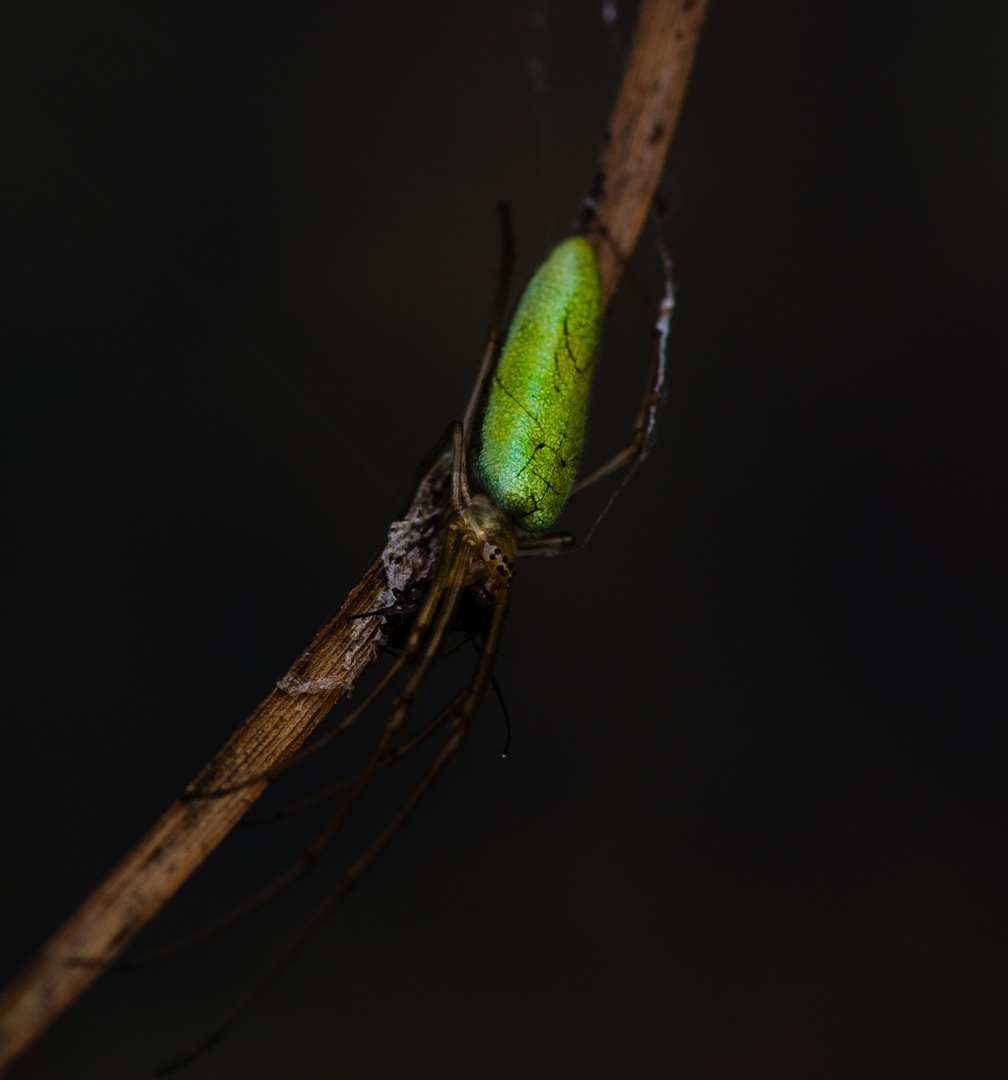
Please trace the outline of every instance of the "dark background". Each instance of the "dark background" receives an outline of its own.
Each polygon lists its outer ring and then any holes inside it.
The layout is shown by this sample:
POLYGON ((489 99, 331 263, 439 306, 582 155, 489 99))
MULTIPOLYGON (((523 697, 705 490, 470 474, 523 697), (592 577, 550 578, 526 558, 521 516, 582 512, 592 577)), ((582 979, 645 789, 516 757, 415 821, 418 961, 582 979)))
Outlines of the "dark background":
MULTIPOLYGON (((488 699, 467 747, 380 865, 226 1041, 185 1076, 277 1078, 1002 1077, 1008 1068, 1005 980, 1005 382, 1008 15, 1002 5, 713 3, 663 185, 678 292, 663 438, 584 551, 522 567, 498 670, 514 723, 509 759, 498 707, 488 699)), ((594 4, 71 4, 9 1, 0 8, 0 191, 5 715, 0 772, 0 976, 14 972, 141 834, 284 672, 377 551, 420 457, 463 406, 485 333, 497 267, 496 200, 512 202, 522 280, 571 225, 590 180, 619 75, 619 51, 594 4)), ((339 850, 298 893, 216 944, 142 974, 103 978, 13 1071, 12 1078, 137 1077, 199 1038, 256 974, 398 798, 383 787, 339 850)), ((137 944, 165 942, 240 900, 300 850, 318 819, 231 837, 137 944)), ((607 320, 586 461, 598 464, 624 440, 647 359, 648 326, 628 290, 607 320)), ((269 793, 278 806, 347 769, 337 755, 269 793)), ((607 495, 585 495, 563 521, 584 536, 607 495)), ((466 676, 462 654, 424 698, 428 711, 466 676)), ((661 285, 647 232, 636 263, 655 296, 661 285)))

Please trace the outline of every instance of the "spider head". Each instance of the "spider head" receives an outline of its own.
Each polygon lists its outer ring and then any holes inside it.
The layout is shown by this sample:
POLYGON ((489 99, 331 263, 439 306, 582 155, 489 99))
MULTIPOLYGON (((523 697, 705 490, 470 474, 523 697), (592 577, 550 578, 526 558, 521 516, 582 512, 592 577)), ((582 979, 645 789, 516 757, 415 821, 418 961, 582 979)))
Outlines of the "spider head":
POLYGON ((479 580, 488 591, 492 591, 495 586, 510 581, 516 570, 517 543, 514 524, 506 513, 494 504, 486 495, 478 494, 471 499, 463 514, 464 527, 471 537, 478 557, 473 564, 473 580, 479 580))

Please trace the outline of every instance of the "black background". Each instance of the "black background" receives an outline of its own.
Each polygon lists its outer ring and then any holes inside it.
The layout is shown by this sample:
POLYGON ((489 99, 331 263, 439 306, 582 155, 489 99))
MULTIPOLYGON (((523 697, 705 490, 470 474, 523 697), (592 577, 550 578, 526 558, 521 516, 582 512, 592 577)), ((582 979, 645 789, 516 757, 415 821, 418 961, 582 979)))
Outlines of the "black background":
MULTIPOLYGON (((663 439, 583 551, 522 567, 498 668, 515 728, 507 761, 498 706, 487 700, 467 748, 381 863, 254 1010, 187 1076, 276 1078, 989 1077, 1005 1075, 1005 393, 1008 15, 1002 5, 717 3, 712 7, 663 184, 678 291, 663 439)), ((497 268, 496 200, 513 205, 521 281, 571 225, 590 180, 619 75, 619 52, 593 3, 491 4, 72 4, 31 1, 0 8, 4 640, 0 975, 12 974, 141 834, 284 672, 377 551, 419 459, 464 404, 484 335, 497 268)), ((396 800, 385 790, 313 881, 241 930, 192 955, 136 975, 103 978, 11 1073, 12 1077, 136 1077, 198 1039, 264 964, 396 800)), ((280 870, 312 831, 310 821, 231 837, 137 944, 153 945, 203 923, 280 870)), ((607 320, 585 460, 597 465, 624 440, 648 355, 642 308, 626 291, 607 320)), ((269 794, 277 806, 346 769, 338 756, 269 794)), ((607 495, 585 495, 562 522, 584 536, 607 495)), ((428 710, 464 678, 463 656, 429 688, 428 710)), ((661 284, 647 232, 635 263, 656 296, 661 284)), ((619 33, 628 42, 634 12, 620 11, 619 33)))

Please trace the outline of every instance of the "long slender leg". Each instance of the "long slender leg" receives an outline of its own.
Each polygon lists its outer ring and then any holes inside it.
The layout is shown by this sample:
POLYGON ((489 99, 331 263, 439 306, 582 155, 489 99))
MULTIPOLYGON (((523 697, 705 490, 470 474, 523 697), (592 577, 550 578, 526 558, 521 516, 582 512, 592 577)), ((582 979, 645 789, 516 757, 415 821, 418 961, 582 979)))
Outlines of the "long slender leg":
POLYGON ((453 723, 451 733, 419 782, 373 843, 343 875, 326 898, 287 946, 203 1042, 192 1051, 167 1063, 157 1070, 155 1075, 164 1076, 186 1065, 216 1044, 235 1021, 258 998, 316 931, 400 830, 448 762, 459 750, 464 743, 480 700, 491 675, 510 595, 509 586, 503 586, 495 591, 492 621, 472 679, 466 691, 465 699, 453 723))
POLYGON ((309 745, 270 769, 257 773, 237 783, 204 791, 185 791, 181 797, 183 801, 215 798, 223 796, 264 780, 270 780, 289 768, 303 761, 345 734, 371 706, 401 671, 407 661, 400 655, 379 682, 366 696, 336 727, 320 736, 309 745))
POLYGON ((510 585, 502 585, 494 591, 494 605, 490 623, 473 678, 470 683, 468 696, 462 707, 461 712, 468 722, 472 719, 492 674, 511 591, 510 585))
MULTIPOLYGON (((449 528, 447 532, 433 582, 425 597, 415 620, 406 646, 389 671, 358 707, 334 728, 317 739, 313 743, 270 771, 245 780, 229 789, 218 789, 208 794, 217 795, 251 784, 264 777, 269 778, 312 755, 342 735, 389 685, 407 662, 415 657, 435 616, 446 588, 451 582, 458 545, 458 530, 449 528)), ((456 462, 460 461, 459 424, 454 424, 456 462)), ((444 632, 437 640, 439 647, 444 632)))
POLYGON ((471 500, 468 484, 466 465, 466 451, 464 439, 463 426, 456 421, 452 426, 453 460, 451 496, 453 509, 456 514, 461 514, 468 505, 471 500))
POLYGON ((345 734, 368 709, 398 675, 407 661, 413 658, 423 638, 423 633, 430 626, 443 593, 447 575, 456 547, 457 532, 449 530, 446 536, 434 581, 425 598, 415 622, 410 641, 416 641, 411 652, 408 646, 363 701, 334 728, 316 739, 307 747, 270 769, 252 775, 234 784, 205 791, 185 791, 181 797, 183 801, 220 797, 264 780, 270 780, 287 769, 303 761, 345 734))
POLYGON ((519 558, 540 557, 553 557, 573 547, 576 541, 573 533, 564 532, 538 537, 528 537, 517 540, 517 554, 519 558))
MULTIPOLYGON (((445 546, 447 550, 451 538, 457 538, 447 582, 447 595, 438 613, 437 619, 426 638, 422 636, 423 626, 414 625, 403 653, 404 657, 416 657, 412 670, 401 691, 396 695, 384 737, 390 738, 405 721, 412 703, 424 680, 431 665, 440 653, 442 642, 456 615, 473 559, 473 549, 467 539, 458 537, 457 530, 449 529, 445 546), (419 644, 423 644, 423 651, 419 652, 419 644)), ((417 620, 418 625, 425 614, 423 608, 417 620)))
MULTIPOLYGON (((448 529, 434 580, 423 601, 406 646, 389 671, 369 693, 363 702, 333 729, 317 739, 310 745, 270 771, 258 775, 230 788, 219 789, 207 794, 212 796, 225 793, 247 785, 265 777, 270 778, 289 767, 302 761, 325 747, 346 732, 387 687, 402 669, 406 662, 416 655, 433 620, 446 587, 450 582, 455 557, 458 545, 458 530, 448 529)), ((459 451, 458 427, 455 423, 456 434, 455 447, 457 460, 459 451)))
MULTIPOLYGON (((359 774, 355 774, 326 787, 299 801, 267 815, 243 818, 238 826, 249 828, 259 827, 283 820, 322 802, 350 786, 357 781, 359 774)), ((427 739, 453 714, 461 703, 467 691, 461 690, 449 705, 423 728, 404 742, 391 749, 379 763, 376 771, 380 771, 399 761, 427 739)))
POLYGON ((470 446, 476 416, 487 382, 491 375, 500 345, 500 333, 509 284, 514 262, 514 249, 509 209, 506 203, 501 202, 498 207, 501 229, 502 249, 498 288, 485 347, 478 375, 468 401, 463 420, 463 434, 466 447, 470 446))
MULTIPOLYGON (((469 448, 476 416, 487 382, 492 372, 500 346, 501 328, 510 280, 514 264, 514 246, 509 206, 503 202, 497 204, 501 235, 501 258, 498 280, 498 287, 479 370, 467 404, 462 423, 463 441, 465 448, 469 448)), ((409 498, 403 508, 400 516, 404 516, 409 509, 421 481, 441 453, 452 432, 451 426, 421 463, 409 498)))
POLYGON ((660 306, 653 333, 653 352, 641 404, 631 430, 631 437, 628 445, 600 467, 573 485, 571 495, 582 491, 615 472, 633 460, 643 461, 652 448, 657 434, 658 423, 666 395, 667 344, 674 299, 670 258, 659 235, 658 245, 665 275, 665 294, 660 306))
MULTIPOLYGON (((184 938, 142 956, 129 966, 140 966, 190 948, 215 936, 259 909, 312 869, 335 838, 385 756, 390 743, 407 720, 412 703, 423 682, 430 665, 437 656, 445 634, 455 618, 472 559, 471 549, 467 545, 447 543, 457 533, 450 529, 445 546, 452 554, 452 565, 445 570, 444 576, 449 582, 448 594, 438 612, 422 653, 417 657, 413 670, 402 691, 395 697, 390 714, 365 766, 354 780, 351 790, 326 826, 300 858, 266 886, 220 919, 184 938)), ((444 593, 443 582, 437 580, 428 595, 444 593)), ((405 652, 396 664, 399 668, 405 663, 405 652)))
POLYGON ((446 582, 448 569, 456 549, 457 532, 449 530, 446 537, 438 570, 415 622, 407 647, 388 671, 358 706, 334 728, 316 739, 311 744, 276 766, 231 785, 206 791, 187 791, 181 797, 185 800, 220 797, 266 779, 272 779, 287 769, 303 761, 345 734, 393 681, 417 649, 433 619, 446 582), (412 654, 408 645, 415 641, 412 654))

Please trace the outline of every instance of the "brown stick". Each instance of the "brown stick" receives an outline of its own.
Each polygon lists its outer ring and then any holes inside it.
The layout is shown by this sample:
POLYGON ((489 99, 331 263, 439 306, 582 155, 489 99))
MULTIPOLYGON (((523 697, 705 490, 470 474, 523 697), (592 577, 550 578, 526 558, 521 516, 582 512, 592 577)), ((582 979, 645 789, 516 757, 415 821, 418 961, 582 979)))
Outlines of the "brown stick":
MULTIPOLYGON (((138 844, 83 903, 0 996, 0 1072, 23 1053, 120 953, 131 938, 152 918, 231 829, 266 785, 262 781, 218 798, 176 801, 138 844)), ((643 0, 627 72, 613 114, 599 214, 620 253, 630 254, 650 207, 685 90, 707 0, 643 0)), ((190 791, 224 788, 279 764, 295 752, 331 708, 344 695, 377 655, 375 642, 382 620, 350 618, 380 607, 388 584, 381 559, 365 572, 335 617, 318 633, 277 690, 270 694, 193 782, 190 791), (302 683, 313 683, 313 693, 298 693, 302 683)), ((622 264, 608 243, 597 243, 607 303, 622 275, 622 264)), ((429 566, 428 551, 419 554, 429 566)))
POLYGON ((614 293, 623 273, 623 264, 617 252, 625 258, 632 253, 653 199, 682 104, 708 0, 646 0, 641 6, 627 70, 615 104, 610 125, 610 138, 603 164, 603 192, 597 203, 598 216, 605 226, 612 244, 595 234, 590 237, 598 255, 606 304, 614 293))

